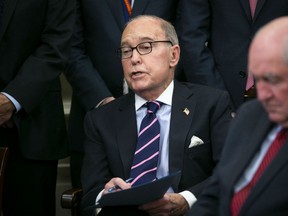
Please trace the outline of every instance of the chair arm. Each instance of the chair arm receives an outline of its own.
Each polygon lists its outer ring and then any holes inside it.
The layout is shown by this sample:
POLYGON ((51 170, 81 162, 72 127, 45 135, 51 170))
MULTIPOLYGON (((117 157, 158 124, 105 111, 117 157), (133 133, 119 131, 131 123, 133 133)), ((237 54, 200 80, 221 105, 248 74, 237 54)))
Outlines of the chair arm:
POLYGON ((79 206, 83 190, 81 189, 83 188, 72 188, 74 189, 70 189, 63 192, 61 198, 61 204, 62 208, 69 209, 74 209, 78 207, 79 206))

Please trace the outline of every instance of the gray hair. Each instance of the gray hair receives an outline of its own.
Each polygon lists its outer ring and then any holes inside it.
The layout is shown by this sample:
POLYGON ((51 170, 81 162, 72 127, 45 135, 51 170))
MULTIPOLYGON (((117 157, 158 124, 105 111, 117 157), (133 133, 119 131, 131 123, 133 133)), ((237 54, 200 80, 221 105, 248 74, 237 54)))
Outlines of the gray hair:
POLYGON ((176 31, 173 25, 169 22, 159 17, 152 15, 138 15, 127 22, 124 28, 125 31, 125 29, 129 23, 134 22, 132 21, 140 19, 144 18, 147 18, 156 20, 160 22, 160 26, 163 31, 164 31, 165 35, 167 38, 167 40, 171 41, 173 45, 178 44, 180 44, 179 43, 176 31))

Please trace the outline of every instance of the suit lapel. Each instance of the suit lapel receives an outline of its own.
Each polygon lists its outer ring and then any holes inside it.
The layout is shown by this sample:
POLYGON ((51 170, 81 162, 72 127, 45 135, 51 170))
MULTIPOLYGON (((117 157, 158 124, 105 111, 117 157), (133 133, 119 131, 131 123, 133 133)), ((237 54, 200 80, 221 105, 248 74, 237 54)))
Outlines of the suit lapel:
POLYGON ((123 12, 121 0, 116 0, 118 1, 112 0, 106 0, 107 3, 111 10, 111 12, 115 18, 117 25, 118 23, 119 28, 121 31, 121 33, 125 24, 125 22, 123 12))
MULTIPOLYGON (((230 195, 233 196, 233 192, 235 185, 238 181, 247 167, 250 163, 256 152, 259 151, 264 139, 271 128, 272 125, 267 116, 263 111, 263 115, 259 119, 256 124, 250 126, 250 128, 246 131, 250 131, 250 134, 248 134, 246 140, 242 139, 244 144, 238 143, 235 145, 242 145, 245 147, 237 149, 237 154, 235 154, 235 160, 227 165, 227 169, 223 170, 223 173, 230 173, 227 177, 227 182, 228 186, 227 187, 231 189, 230 195)), ((230 201, 227 200, 227 209, 229 209, 231 198, 233 197, 227 197, 230 201)))
POLYGON ((144 12, 148 4, 151 0, 135 0, 132 11, 132 17, 134 17, 141 14, 144 14, 144 12))
MULTIPOLYGON (((182 169, 183 159, 185 148, 186 138, 191 127, 194 112, 196 104, 195 100, 192 93, 185 87, 181 85, 175 81, 173 96, 172 101, 171 120, 170 124, 169 145, 169 172, 172 173, 182 169), (189 111, 188 115, 183 112, 183 111, 186 107, 189 111)), ((177 191, 178 183, 172 186, 175 191, 177 191)))
MULTIPOLYGON (((224 208, 226 212, 225 215, 230 215, 230 205, 234 192, 234 188, 240 178, 247 167, 250 163, 255 154, 260 148, 263 141, 268 132, 271 127, 271 123, 263 110, 260 118, 256 117, 258 119, 252 119, 250 120, 256 124, 242 125, 242 127, 246 127, 245 131, 251 131, 246 137, 241 136, 240 138, 237 132, 234 132, 235 135, 231 138, 226 141, 235 143, 235 147, 240 147, 234 150, 238 152, 228 157, 229 163, 222 164, 222 161, 220 161, 222 168, 218 170, 220 176, 225 176, 223 181, 229 191, 227 192, 228 196, 225 196, 225 200, 223 202, 225 206, 224 208), (233 159, 229 161, 229 157, 233 157, 233 159)), ((258 111, 261 112, 261 110, 258 111)))
POLYGON ((271 163, 267 169, 260 178, 249 196, 248 197, 246 202, 243 206, 241 213, 243 215, 245 215, 245 211, 253 204, 253 201, 257 200, 257 197, 261 196, 261 193, 268 187, 272 180, 281 170, 285 164, 287 167, 288 159, 287 155, 288 149, 288 140, 286 140, 283 147, 282 148, 279 152, 279 153, 271 163))
POLYGON ((267 0, 258 0, 255 12, 254 16, 254 20, 256 20, 258 15, 259 15, 260 12, 263 7, 263 6, 266 1, 267 0))
POLYGON ((247 17, 249 21, 252 21, 252 19, 250 7, 249 0, 239 0, 242 6, 247 17))
POLYGON ((10 20, 14 10, 15 10, 16 4, 19 1, 17 0, 6 0, 5 3, 4 11, 2 19, 2 27, 0 29, 0 41, 1 41, 5 31, 8 25, 9 21, 10 20))
POLYGON ((117 121, 115 122, 116 126, 117 136, 117 140, 120 156, 122 163, 123 168, 124 166, 124 172, 125 178, 128 178, 130 174, 130 168, 132 163, 137 141, 137 129, 136 116, 134 98, 134 94, 128 94, 123 101, 123 102, 119 107, 117 115, 119 117, 117 121), (125 127, 123 127, 123 124, 125 124, 125 127))
MULTIPOLYGON (((242 6, 244 10, 246 15, 250 22, 252 21, 252 19, 250 7, 249 0, 240 0, 242 6)), ((266 1, 267 0, 258 0, 257 5, 255 11, 253 20, 255 20, 259 14, 259 13, 261 10, 263 6, 266 1)))

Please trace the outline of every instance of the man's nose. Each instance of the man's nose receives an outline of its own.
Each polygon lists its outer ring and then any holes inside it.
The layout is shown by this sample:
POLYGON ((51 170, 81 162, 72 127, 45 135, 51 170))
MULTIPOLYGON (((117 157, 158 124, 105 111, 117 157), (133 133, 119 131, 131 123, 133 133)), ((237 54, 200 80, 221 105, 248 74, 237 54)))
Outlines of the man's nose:
POLYGON ((140 62, 140 55, 137 49, 135 47, 132 51, 132 54, 131 59, 132 63, 135 63, 140 62))

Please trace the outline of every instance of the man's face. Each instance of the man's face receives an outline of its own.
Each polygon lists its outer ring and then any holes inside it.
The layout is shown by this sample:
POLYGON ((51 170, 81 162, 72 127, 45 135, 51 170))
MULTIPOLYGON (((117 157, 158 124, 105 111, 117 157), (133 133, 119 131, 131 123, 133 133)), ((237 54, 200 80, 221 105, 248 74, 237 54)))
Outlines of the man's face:
MULTIPOLYGON (((271 120, 282 125, 283 126, 288 127, 288 65, 283 62, 283 56, 279 50, 283 50, 283 48, 275 46, 269 50, 261 49, 261 45, 252 47, 249 57, 249 70, 254 76, 256 81, 257 95, 258 98, 262 103, 264 107, 268 113, 271 120)), ((264 45, 262 42, 262 47, 264 45)))
MULTIPOLYGON (((167 87, 173 79, 174 75, 174 68, 178 62, 180 49, 178 45, 173 46, 169 43, 162 42, 160 43, 152 43, 152 52, 145 55, 141 55, 133 48, 132 57, 126 59, 122 59, 122 64, 124 72, 124 75, 129 87, 136 93, 142 97, 148 100, 156 99, 167 87)), ((121 47, 135 47, 139 44, 145 42, 162 41, 166 41, 167 39, 162 29, 160 28, 159 21, 151 19, 143 19, 135 20, 127 26, 122 35, 121 47)))

